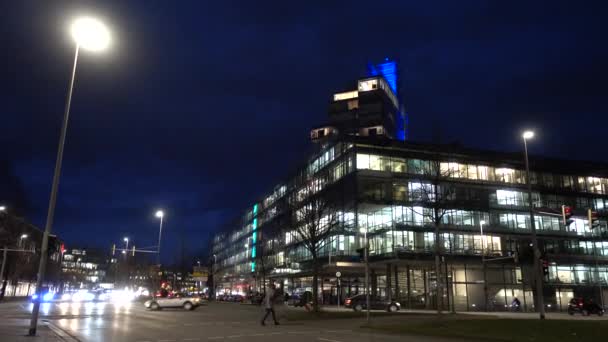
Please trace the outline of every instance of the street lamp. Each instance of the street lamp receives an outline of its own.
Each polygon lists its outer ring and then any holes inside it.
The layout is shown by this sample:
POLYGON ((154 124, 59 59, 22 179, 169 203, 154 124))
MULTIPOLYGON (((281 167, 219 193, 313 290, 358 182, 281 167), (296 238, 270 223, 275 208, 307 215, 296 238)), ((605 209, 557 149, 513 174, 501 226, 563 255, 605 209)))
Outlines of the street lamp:
MULTIPOLYGON (((80 47, 84 48, 85 50, 98 51, 105 49, 109 44, 110 38, 109 32, 103 23, 98 20, 88 17, 80 18, 73 22, 71 29, 72 35, 75 41, 75 52, 73 65, 67 95, 55 167, 45 228, 42 241, 41 252, 36 288, 37 299, 42 297, 41 286, 45 275, 47 259, 48 243, 49 235, 52 229, 54 215, 59 182, 66 136, 76 69, 80 47)), ((33 307, 28 336, 36 336, 38 314, 39 316, 40 301, 36 300, 33 307)))
POLYGON ((4 206, 0 206, 0 212, 2 212, 6 211, 6 207, 4 206))
POLYGON ((528 189, 528 201, 531 229, 532 241, 534 252, 533 264, 536 286, 536 295, 539 314, 541 320, 545 319, 545 313, 543 293, 543 277, 541 273, 540 265, 539 261, 541 254, 538 246, 538 242, 536 234, 534 214, 532 195, 532 188, 530 179, 529 160, 528 155, 527 140, 531 139, 535 136, 533 131, 525 131, 522 135, 524 146, 524 152, 526 172, 526 181, 528 189))
POLYGON ((365 273, 365 277, 366 311, 366 320, 369 325, 370 319, 370 296, 369 291, 370 293, 369 282, 369 259, 368 252, 369 244, 367 235, 368 225, 370 223, 367 223, 365 228, 360 228, 360 233, 361 231, 364 235, 365 244, 364 251, 365 273))
MULTIPOLYGON (((128 237, 124 237, 123 240, 125 243, 125 250, 128 251, 129 242, 129 238, 128 237)), ((127 258, 126 254, 125 256, 125 260, 127 258)), ((122 253, 125 254, 127 253, 122 253)))
POLYGON ((158 239, 157 252, 157 264, 160 265, 160 249, 161 243, 162 229, 163 223, 164 213, 162 210, 158 210, 155 214, 156 217, 160 219, 159 235, 158 239))
POLYGON ((486 223, 483 219, 480 222, 480 229, 481 247, 482 267, 483 271, 484 291, 484 299, 485 309, 487 312, 488 308, 488 301, 489 297, 488 294, 487 273, 487 266, 485 260, 484 236, 483 227, 486 223))

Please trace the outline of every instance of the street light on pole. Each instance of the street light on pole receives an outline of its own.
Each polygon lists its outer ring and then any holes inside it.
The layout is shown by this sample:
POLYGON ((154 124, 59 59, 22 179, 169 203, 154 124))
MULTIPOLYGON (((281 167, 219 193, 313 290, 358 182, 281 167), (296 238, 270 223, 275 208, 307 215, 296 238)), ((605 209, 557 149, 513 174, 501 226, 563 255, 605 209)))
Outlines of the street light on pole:
POLYGON ((487 266, 485 260, 485 251, 484 242, 485 238, 483 230, 483 226, 487 223, 483 220, 481 220, 480 223, 480 229, 481 247, 482 267, 483 271, 484 291, 484 298, 485 310, 488 311, 488 294, 487 273, 487 266))
POLYGON ((155 214, 156 217, 160 219, 159 235, 158 239, 157 252, 157 264, 160 265, 160 251, 161 243, 162 229, 163 223, 164 213, 162 210, 158 210, 155 214))
POLYGON ((0 212, 2 212, 6 211, 6 207, 4 206, 0 206, 0 212))
POLYGON ((535 136, 533 131, 525 131, 522 135, 524 146, 524 152, 526 172, 526 181, 528 189, 528 201, 532 240, 534 255, 533 264, 536 286, 536 301, 539 312, 539 315, 541 320, 545 319, 545 311, 543 293, 543 276, 541 275, 540 262, 540 252, 536 232, 534 214, 532 195, 532 188, 530 178, 530 174, 527 141, 535 136))
MULTIPOLYGON (((75 20, 71 27, 71 32, 76 44, 73 65, 67 95, 56 160, 47 216, 45 228, 42 241, 41 254, 37 278, 36 289, 37 298, 41 298, 41 288, 44 278, 46 269, 48 245, 49 236, 51 232, 52 228, 61 169, 71 103, 73 89, 79 52, 81 47, 86 50, 95 51, 100 51, 106 48, 109 44, 110 40, 110 36, 109 32, 103 23, 95 18, 85 17, 75 20)), ((36 336, 38 314, 39 316, 40 301, 36 300, 33 307, 31 321, 28 336, 36 336)))
POLYGON ((369 258, 368 251, 369 245, 367 233, 367 227, 368 227, 367 223, 365 229, 360 228, 360 232, 364 232, 364 238, 365 244, 364 251, 365 273, 365 283, 366 305, 366 320, 369 325, 370 319, 370 303, 369 272, 369 258))

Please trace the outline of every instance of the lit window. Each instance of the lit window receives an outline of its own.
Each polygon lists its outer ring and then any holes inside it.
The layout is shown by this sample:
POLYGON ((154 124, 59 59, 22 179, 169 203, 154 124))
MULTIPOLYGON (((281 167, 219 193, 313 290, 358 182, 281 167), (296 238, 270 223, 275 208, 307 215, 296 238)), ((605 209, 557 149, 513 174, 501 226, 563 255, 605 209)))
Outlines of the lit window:
POLYGON ((358 86, 358 90, 361 92, 369 91, 374 90, 378 88, 378 83, 377 79, 368 79, 370 80, 365 80, 359 81, 358 86))
POLYGON ((358 96, 358 91, 349 91, 351 92, 346 92, 334 94, 334 101, 338 101, 343 100, 357 98, 358 96))
POLYGON ((506 168, 497 168, 495 171, 497 181, 509 183, 513 183, 514 181, 515 170, 506 168))

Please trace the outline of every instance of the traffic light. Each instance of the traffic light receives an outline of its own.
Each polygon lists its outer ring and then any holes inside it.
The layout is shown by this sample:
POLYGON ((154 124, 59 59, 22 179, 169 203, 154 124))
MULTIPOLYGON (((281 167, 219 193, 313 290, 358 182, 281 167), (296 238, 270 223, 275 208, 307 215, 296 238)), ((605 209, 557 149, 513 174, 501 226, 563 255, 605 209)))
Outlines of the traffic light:
POLYGON ((358 253, 361 260, 364 260, 365 256, 365 248, 360 248, 355 251, 358 253))
POLYGON ((112 249, 112 256, 116 255, 115 254, 116 246, 117 245, 113 244, 112 249))
POLYGON ((562 212, 563 222, 566 228, 568 228, 570 224, 571 224, 575 221, 572 218, 572 209, 570 206, 562 205, 562 212))
POLYGON ((544 259, 541 259, 542 268, 543 272, 543 274, 545 277, 549 276, 549 264, 548 260, 544 259))
POLYGON ((590 209, 588 209, 588 220, 590 229, 598 228, 599 226, 598 214, 590 209))

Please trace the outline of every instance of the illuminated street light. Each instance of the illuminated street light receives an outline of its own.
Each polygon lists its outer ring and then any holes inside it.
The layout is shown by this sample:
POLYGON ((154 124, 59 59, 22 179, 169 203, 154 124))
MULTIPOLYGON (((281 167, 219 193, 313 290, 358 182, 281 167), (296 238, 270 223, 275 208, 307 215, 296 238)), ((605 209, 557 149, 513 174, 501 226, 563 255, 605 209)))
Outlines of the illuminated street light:
POLYGON ((4 206, 0 206, 0 212, 6 211, 6 207, 4 206))
POLYGON ((543 275, 541 274, 540 261, 541 253, 538 244, 536 232, 532 194, 532 187, 530 179, 530 173, 527 140, 534 137, 534 131, 526 131, 522 134, 524 145, 524 151, 526 174, 526 179, 528 194, 528 202, 531 231, 531 238, 534 252, 533 265, 536 288, 536 293, 535 297, 540 319, 545 320, 545 312, 543 292, 543 275))
POLYGON ((29 236, 26 234, 22 234, 20 238, 23 239, 25 239, 29 236))
POLYGON ((162 229, 163 223, 164 213, 162 210, 158 210, 157 212, 156 210, 155 216, 158 218, 160 218, 160 223, 158 240, 157 251, 157 264, 160 265, 160 251, 161 243, 162 229))
MULTIPOLYGON (((88 17, 75 20, 71 27, 71 33, 76 43, 75 48, 74 60, 71 75, 66 101, 62 125, 59 139, 59 143, 50 196, 46 223, 42 241, 38 274, 36 285, 36 294, 37 298, 41 298, 42 284, 44 280, 48 255, 48 242, 52 227, 54 216, 64 149, 70 111, 71 102, 78 58, 80 47, 93 51, 99 51, 104 49, 109 45, 110 37, 109 31, 101 21, 88 17)), ((36 300, 33 306, 28 336, 35 336, 36 334, 40 305, 40 301, 36 300)))
POLYGON ((110 35, 108 30, 102 22, 96 19, 88 17, 83 17, 74 21, 71 27, 71 32, 74 39, 79 46, 87 50, 94 51, 100 51, 106 49, 110 42, 110 35))

